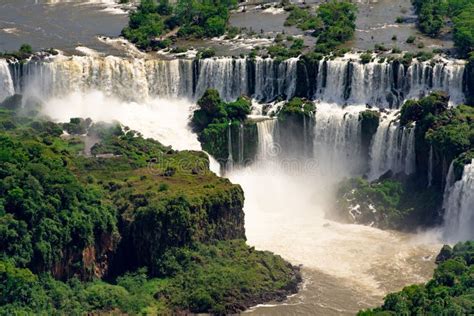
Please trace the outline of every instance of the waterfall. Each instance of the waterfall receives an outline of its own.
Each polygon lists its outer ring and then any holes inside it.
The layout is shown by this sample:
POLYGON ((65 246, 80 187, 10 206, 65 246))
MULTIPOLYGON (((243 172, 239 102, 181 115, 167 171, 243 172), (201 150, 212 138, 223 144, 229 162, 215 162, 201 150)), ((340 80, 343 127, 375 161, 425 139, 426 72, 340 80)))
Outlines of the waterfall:
POLYGON ((6 98, 9 96, 13 95, 15 92, 12 78, 9 70, 8 63, 4 60, 0 60, 0 102, 1 102, 6 98))
POLYGON ((319 63, 319 69, 318 73, 319 77, 317 81, 317 93, 316 98, 321 99, 326 102, 333 103, 343 104, 345 99, 343 95, 345 88, 345 80, 348 62, 341 60, 334 60, 332 61, 324 61, 319 63))
POLYGON ((262 160, 260 161, 266 160, 270 160, 274 158, 278 155, 278 147, 274 140, 274 134, 275 128, 277 121, 276 119, 267 119, 257 122, 258 142, 257 159, 262 160))
POLYGON ((244 146, 245 142, 244 133, 244 125, 241 123, 239 126, 238 135, 239 139, 238 144, 238 150, 239 160, 238 160, 240 165, 243 165, 245 159, 244 154, 244 146))
POLYGON ((203 95, 206 89, 211 87, 217 90, 222 98, 226 101, 234 100, 240 96, 249 94, 248 81, 247 60, 242 58, 238 59, 230 57, 225 57, 223 58, 198 60, 198 77, 195 95, 199 97, 203 95))
MULTIPOLYGON (((308 136, 309 132, 308 129, 307 118, 305 114, 303 117, 303 151, 305 155, 308 153, 308 136)), ((302 106, 302 111, 304 111, 304 106, 302 106)))
POLYGON ((408 98, 418 98, 427 94, 431 91, 440 90, 447 92, 451 97, 451 103, 456 105, 463 102, 464 96, 462 90, 465 62, 455 60, 439 59, 433 65, 429 62, 421 62, 414 60, 411 65, 407 67, 398 62, 389 62, 376 60, 365 64, 358 62, 359 55, 348 55, 348 57, 339 58, 319 62, 316 83, 316 95, 311 97, 328 102, 334 102, 341 104, 371 105, 382 108, 393 107, 397 108, 408 98))
POLYGON ((255 91, 254 98, 263 101, 270 101, 280 96, 285 96, 286 98, 290 98, 294 96, 296 88, 297 72, 296 73, 298 58, 293 58, 280 62, 276 62, 272 59, 266 58, 267 59, 257 58, 255 61, 255 91))
POLYGON ((433 148, 434 147, 430 146, 429 154, 428 167, 428 187, 430 187, 432 186, 433 174, 433 148))
POLYGON ((359 117, 359 112, 365 108, 358 107, 349 107, 342 109, 333 105, 321 103, 317 105, 315 118, 313 148, 315 158, 321 171, 342 176, 357 174, 361 174, 363 169, 361 135, 361 131, 359 117))
MULTIPOLYGON (((372 62, 367 64, 356 63, 352 63, 352 75, 350 83, 351 87, 349 99, 351 103, 360 104, 385 104, 390 103, 388 99, 391 97, 395 99, 394 103, 398 102, 397 97, 392 94, 393 89, 391 88, 398 85, 394 80, 394 73, 393 68, 396 67, 389 63, 384 63, 372 62)), ((400 69, 401 65, 397 67, 400 69)))
POLYGON ((17 94, 34 88, 45 97, 64 95, 76 91, 96 90, 129 101, 140 101, 149 97, 198 99, 209 88, 217 89, 224 100, 230 101, 241 95, 247 95, 261 102, 270 102, 280 97, 289 98, 296 96, 319 100, 326 103, 361 105, 367 104, 380 108, 398 108, 405 99, 421 97, 434 90, 441 90, 448 93, 452 104, 462 103, 464 99, 463 89, 464 62, 438 58, 432 62, 419 62, 414 60, 409 67, 395 61, 375 61, 363 65, 359 60, 359 55, 348 55, 344 57, 319 61, 312 63, 305 63, 296 57, 282 61, 258 57, 254 59, 224 57, 195 60, 183 59, 161 60, 155 59, 89 56, 57 56, 21 63, 10 64, 8 72, 6 61, 2 60, 0 64, 0 96, 12 93, 12 83, 17 94))
POLYGON ((226 170, 227 172, 231 172, 233 168, 234 164, 232 152, 232 126, 230 122, 228 125, 227 132, 228 150, 228 157, 227 161, 226 170))
POLYGON ((462 178, 458 181, 452 184, 454 177, 452 163, 448 173, 443 204, 443 207, 445 211, 444 222, 444 236, 449 242, 453 242, 470 240, 474 238, 474 160, 472 160, 470 164, 464 166, 462 178))
POLYGON ((402 172, 408 175, 415 171, 415 127, 400 127, 396 117, 397 113, 393 112, 382 119, 376 132, 373 138, 369 154, 370 158, 369 167, 369 179, 373 181, 388 171, 392 171, 394 174, 402 172))

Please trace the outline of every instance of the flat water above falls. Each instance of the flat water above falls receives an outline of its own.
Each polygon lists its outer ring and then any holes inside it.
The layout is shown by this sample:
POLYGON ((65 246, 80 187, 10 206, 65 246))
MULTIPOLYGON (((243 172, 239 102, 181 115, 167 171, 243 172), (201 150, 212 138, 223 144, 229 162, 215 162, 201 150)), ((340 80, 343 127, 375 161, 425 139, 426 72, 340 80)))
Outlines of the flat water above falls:
POLYGON ((97 35, 112 36, 118 36, 128 20, 126 13, 119 10, 114 4, 114 0, 9 0, 1 0, 0 5, 0 51, 10 51, 17 50, 24 42, 32 45, 34 49, 42 49, 55 48, 72 53, 78 45, 112 54, 117 53, 108 46, 102 43, 97 39, 97 35))

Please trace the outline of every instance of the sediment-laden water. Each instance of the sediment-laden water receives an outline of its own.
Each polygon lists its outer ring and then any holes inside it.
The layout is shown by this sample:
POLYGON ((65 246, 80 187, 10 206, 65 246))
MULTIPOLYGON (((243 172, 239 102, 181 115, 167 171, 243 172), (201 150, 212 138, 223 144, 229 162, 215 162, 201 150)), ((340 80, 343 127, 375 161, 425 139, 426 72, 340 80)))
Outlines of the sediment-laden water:
MULTIPOLYGON (((428 233, 410 235, 357 225, 341 224, 325 219, 332 212, 331 199, 335 182, 345 176, 368 174, 374 178, 389 170, 401 171, 408 174, 414 171, 414 128, 403 128, 398 125, 396 108, 382 113, 382 120, 368 150, 361 145, 359 113, 370 103, 376 108, 396 107, 407 97, 420 96, 436 88, 449 92, 454 102, 463 98, 463 63, 451 60, 441 60, 438 64, 416 63, 409 67, 394 63, 371 63, 363 65, 349 58, 318 62, 313 68, 303 67, 297 58, 280 64, 268 59, 251 60, 227 58, 196 61, 186 60, 167 61, 110 57, 77 57, 57 57, 44 62, 30 62, 23 65, 0 61, 0 94, 2 98, 18 92, 43 103, 43 113, 58 121, 66 121, 71 117, 90 117, 94 120, 117 121, 178 149, 201 149, 200 144, 187 125, 197 98, 209 87, 217 88, 225 99, 230 100, 242 94, 249 94, 261 101, 298 95, 301 84, 311 87, 309 97, 315 100, 316 112, 314 119, 305 120, 305 132, 298 150, 290 154, 278 138, 285 133, 276 120, 264 120, 258 123, 258 159, 245 168, 236 166, 225 174, 234 182, 242 185, 246 196, 245 208, 248 243, 258 248, 274 251, 295 264, 303 264, 304 283, 300 292, 283 303, 256 307, 249 312, 259 315, 318 314, 354 314, 357 310, 378 304, 387 292, 397 290, 407 284, 423 282, 432 275, 434 256, 441 247, 436 237, 428 233), (397 96, 391 104, 387 95, 397 96)), ((456 183, 451 195, 460 195, 470 182, 461 180, 461 184, 456 183)), ((237 137, 237 148, 243 146, 244 139, 237 137)), ((238 153, 231 158, 236 162, 242 155, 238 153)), ((460 211, 458 216, 465 216, 466 212, 460 211)))

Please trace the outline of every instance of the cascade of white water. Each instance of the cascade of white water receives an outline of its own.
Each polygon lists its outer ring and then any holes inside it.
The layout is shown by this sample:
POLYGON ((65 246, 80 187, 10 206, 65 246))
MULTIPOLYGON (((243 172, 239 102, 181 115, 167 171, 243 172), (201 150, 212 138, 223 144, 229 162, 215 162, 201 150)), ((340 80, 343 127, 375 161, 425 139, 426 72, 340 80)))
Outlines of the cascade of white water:
POLYGON ((433 170, 433 148, 434 147, 430 146, 429 154, 428 167, 428 187, 430 187, 432 186, 433 174, 432 176, 433 170))
POLYGON ((290 99, 294 94, 296 89, 296 68, 298 59, 294 57, 283 62, 276 62, 272 59, 266 58, 265 59, 259 58, 255 58, 255 90, 254 97, 259 100, 271 100, 281 95, 284 95, 290 99))
POLYGON ((277 147, 274 140, 274 134, 275 128, 277 121, 276 119, 267 119, 261 121, 257 123, 258 143, 257 159, 262 160, 270 160, 278 155, 278 152, 275 150, 277 147))
POLYGON ((316 109, 313 146, 314 156, 319 166, 320 172, 327 172, 339 176, 344 176, 356 174, 361 174, 363 168, 361 147, 361 131, 359 117, 359 112, 363 110, 363 107, 348 107, 342 110, 340 107, 328 104, 318 104, 316 109))
MULTIPOLYGON (((33 61, 13 66, 13 86, 19 91, 34 88, 45 96, 61 96, 76 90, 82 92, 93 89, 130 101, 140 101, 147 97, 175 97, 197 99, 209 88, 217 89, 224 100, 228 101, 236 99, 239 95, 250 95, 257 100, 265 102, 281 97, 290 98, 296 94, 299 81, 314 82, 314 94, 302 96, 340 104, 371 105, 382 108, 399 106, 404 99, 420 97, 433 90, 443 90, 450 94, 450 100, 453 105, 463 102, 463 77, 465 65, 461 61, 440 59, 433 63, 415 61, 407 68, 400 63, 375 61, 364 64, 359 61, 359 55, 354 56, 319 61, 315 66, 316 78, 303 78, 297 73, 299 58, 292 58, 285 61, 276 61, 270 58, 231 58, 227 57, 196 60, 179 59, 167 60, 93 56, 51 57, 41 61, 33 61)), ((6 78, 9 71, 5 61, 2 61, 2 77, 6 78)), ((7 88, 3 87, 0 93, 6 95, 7 88)), ((11 94, 11 86, 9 82, 8 90, 11 94)), ((313 67, 311 64, 302 67, 313 67)))
POLYGON ((343 60, 334 60, 330 61, 320 62, 318 74, 317 87, 317 98, 329 103, 335 103, 342 104, 345 102, 343 96, 345 88, 345 80, 348 64, 348 62, 343 60))
POLYGON ((174 60, 165 61, 161 60, 149 60, 144 63, 147 82, 148 94, 152 96, 169 97, 167 98, 176 97, 191 97, 193 93, 193 64, 191 60, 174 59, 174 60))
POLYGON ((375 180, 386 172, 391 171, 396 174, 402 172, 408 175, 415 171, 415 127, 400 127, 396 117, 396 113, 392 112, 382 119, 376 132, 373 138, 370 150, 369 175, 369 180, 375 180))
POLYGON ((228 150, 228 157, 227 161, 226 170, 227 172, 231 172, 233 168, 234 164, 232 150, 232 127, 230 122, 228 125, 227 132, 228 150))
POLYGON ((283 90, 288 99, 295 95, 296 88, 297 82, 297 66, 298 58, 291 58, 284 62, 286 63, 281 63, 280 66, 283 69, 280 69, 280 75, 284 75, 284 81, 281 85, 280 91, 280 95, 283 90))
POLYGON ((4 60, 0 59, 0 102, 2 102, 5 98, 14 94, 15 93, 13 81, 9 70, 8 63, 4 60))
POLYGON ((415 126, 404 128, 402 138, 402 157, 405 156, 404 165, 404 171, 406 175, 410 175, 416 171, 416 163, 415 140, 415 126))
POLYGON ((445 211, 444 220, 444 238, 450 242, 464 241, 473 239, 474 237, 474 160, 472 160, 470 164, 464 166, 463 174, 461 179, 453 184, 452 183, 454 178, 452 164, 450 167, 447 178, 443 206, 445 211))
POLYGON ((238 134, 239 140, 238 146, 238 150, 239 158, 238 156, 239 162, 239 164, 242 164, 244 161, 244 147, 245 143, 244 134, 244 127, 242 123, 239 126, 239 130, 238 134))
POLYGON ((246 59, 236 59, 229 57, 224 58, 199 60, 198 65, 199 75, 196 87, 195 95, 199 97, 204 94, 205 90, 209 88, 213 88, 217 90, 222 98, 227 101, 233 100, 242 95, 248 95, 248 78, 247 63, 246 59))
POLYGON ((395 64, 391 62, 379 62, 378 60, 364 64, 358 61, 359 55, 352 55, 347 58, 337 58, 333 60, 321 61, 319 64, 316 93, 315 98, 328 102, 332 102, 363 105, 368 104, 379 107, 398 106, 404 99, 418 98, 427 94, 431 91, 440 90, 447 92, 451 97, 450 102, 455 105, 461 103, 464 99, 462 87, 464 70, 465 66, 463 62, 455 60, 438 59, 433 65, 429 62, 421 62, 414 60, 410 66, 406 68, 401 64, 395 64))
POLYGON ((352 64, 351 92, 350 101, 357 104, 373 103, 384 104, 386 96, 390 91, 392 76, 390 64, 386 63, 377 63, 373 62, 368 64, 356 63, 352 64), (377 80, 365 80, 370 78, 377 78, 377 80))

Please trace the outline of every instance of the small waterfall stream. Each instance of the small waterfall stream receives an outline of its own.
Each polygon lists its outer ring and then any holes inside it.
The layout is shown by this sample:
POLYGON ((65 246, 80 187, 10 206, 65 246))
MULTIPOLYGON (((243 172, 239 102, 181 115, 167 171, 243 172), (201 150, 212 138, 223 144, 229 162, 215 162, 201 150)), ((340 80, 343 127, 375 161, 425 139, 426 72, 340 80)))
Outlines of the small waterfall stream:
POLYGON ((239 165, 243 165, 245 159, 244 154, 245 141, 244 132, 244 126, 242 123, 239 125, 238 134, 238 140, 239 138, 238 145, 238 159, 239 165))
POLYGON ((265 160, 269 161, 275 158, 278 154, 278 146, 274 140, 274 134, 275 128, 277 121, 276 119, 267 119, 261 121, 257 123, 258 141, 257 159, 261 161, 265 160))
POLYGON ((474 239, 474 160, 472 160, 470 164, 465 165, 461 179, 455 182, 454 181, 453 167, 451 163, 447 178, 443 206, 445 211, 443 232, 444 238, 450 242, 464 241, 474 239))
POLYGON ((434 147, 430 146, 428 162, 428 177, 427 175, 428 181, 428 187, 430 187, 432 186, 433 176, 433 148, 434 147))
POLYGON ((14 94, 15 93, 13 81, 10 72, 8 64, 5 60, 0 59, 0 102, 2 102, 5 98, 14 94))
POLYGON ((232 127, 231 123, 228 124, 227 133, 228 152, 228 156, 226 168, 226 172, 231 172, 233 169, 234 165, 234 161, 232 151, 232 127))
POLYGON ((373 138, 370 153, 370 160, 369 179, 373 181, 388 171, 392 171, 394 174, 402 172, 408 175, 415 171, 415 127, 401 127, 396 119, 396 113, 394 112, 382 119, 376 133, 373 138))

